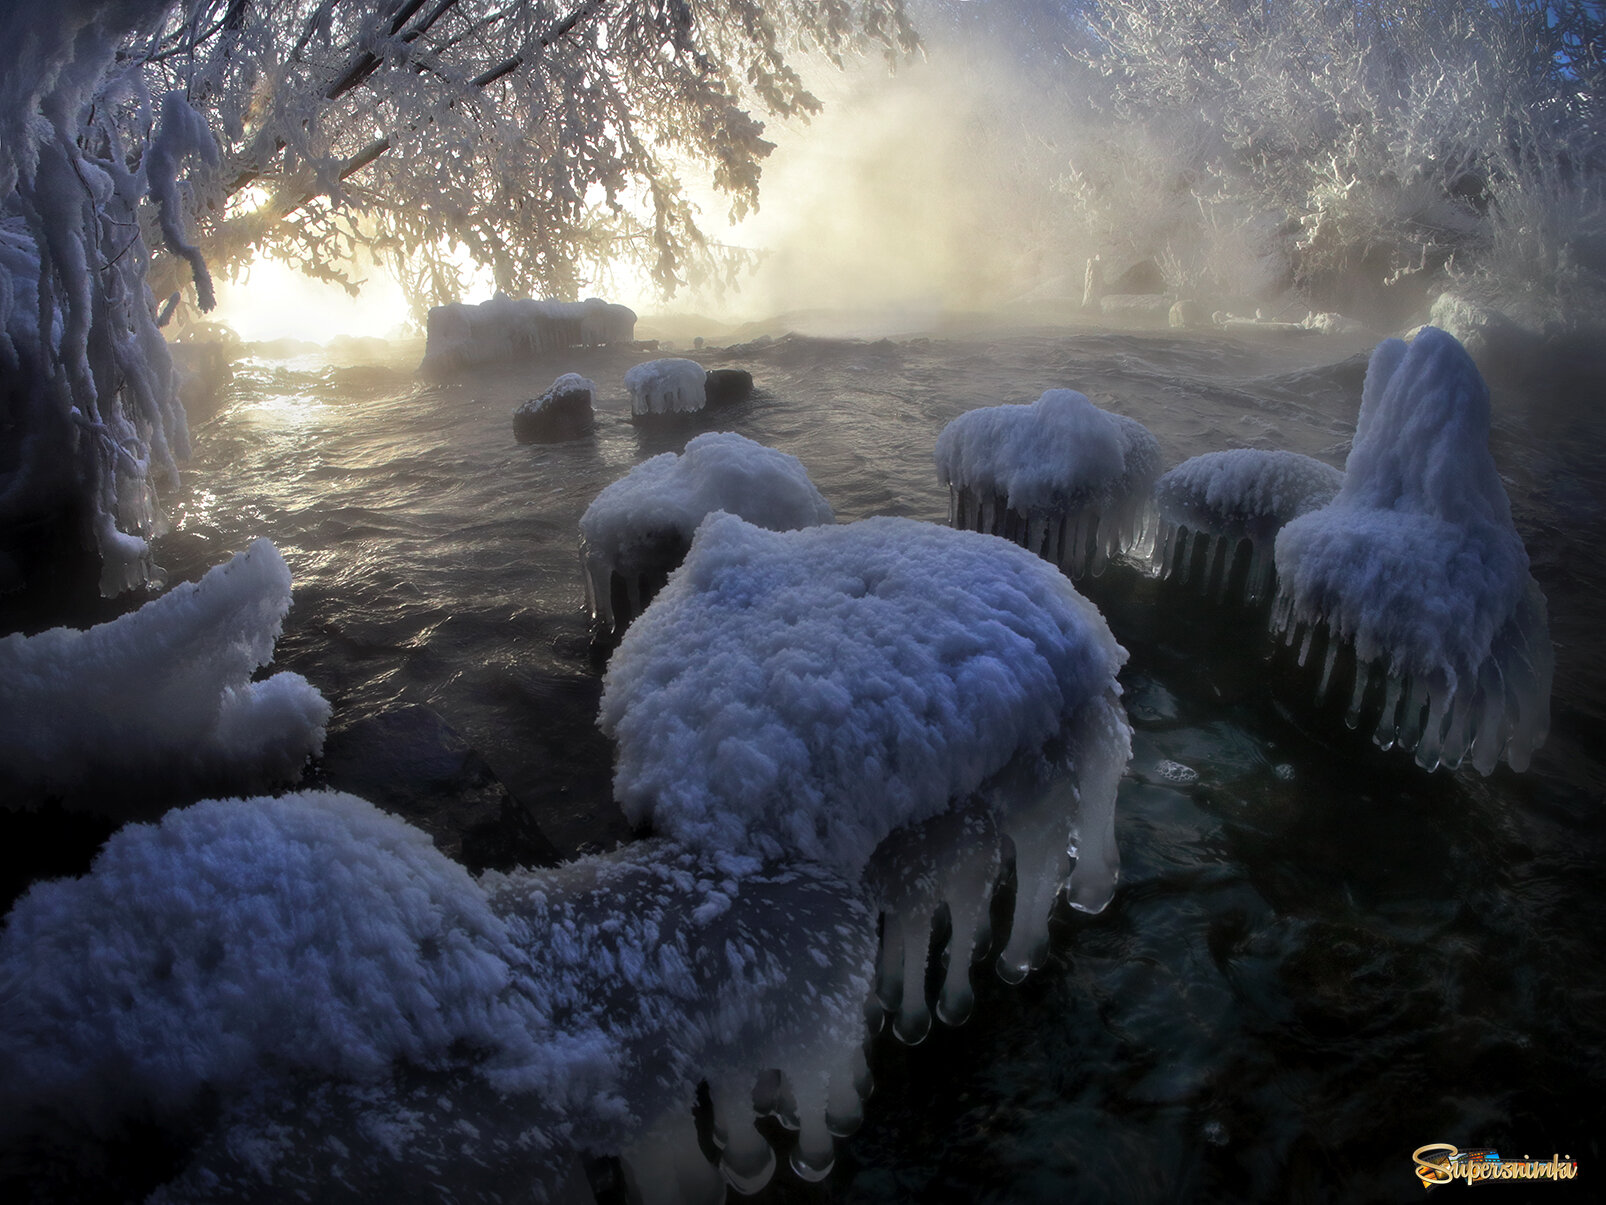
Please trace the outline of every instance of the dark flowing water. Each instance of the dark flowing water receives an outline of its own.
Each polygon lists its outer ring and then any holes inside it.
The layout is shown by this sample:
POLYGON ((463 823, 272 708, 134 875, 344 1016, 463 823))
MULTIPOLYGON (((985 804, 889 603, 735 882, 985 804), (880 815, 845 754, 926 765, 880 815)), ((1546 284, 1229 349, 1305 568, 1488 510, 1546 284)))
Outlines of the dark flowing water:
MULTIPOLYGON (((1559 383, 1525 392, 1496 389, 1493 449, 1549 607, 1558 657, 1551 738, 1527 774, 1425 773, 1336 729, 1267 665, 1264 627, 1117 568, 1089 588, 1132 657, 1122 679, 1136 737, 1117 812, 1122 884, 1102 915, 1061 917, 1051 964, 1018 989, 987 981, 972 1022, 907 1049, 882 1034, 871 1051, 877 1089, 829 1179, 812 1186, 779 1173, 767 1199, 865 1201, 1419 1200, 1410 1152, 1432 1141, 1580 1161, 1580 1181, 1606 1174, 1600 1141, 1606 1089, 1606 636, 1606 424, 1596 387, 1559 383)), ((600 489, 640 461, 706 430, 729 429, 799 456, 842 522, 887 513, 943 522, 948 501, 930 462, 936 433, 961 411, 1069 386, 1153 429, 1170 463, 1226 447, 1291 448, 1342 466, 1358 407, 1363 345, 1319 339, 1043 333, 889 342, 796 339, 702 354, 705 364, 750 368, 761 390, 751 403, 672 424, 632 425, 621 377, 638 356, 596 350, 463 385, 421 386, 410 365, 333 367, 309 360, 244 362, 220 414, 203 426, 161 558, 174 578, 192 577, 262 534, 275 540, 295 575, 295 601, 277 663, 305 674, 335 705, 333 735, 399 702, 427 704, 470 742, 565 857, 632 837, 610 798, 610 747, 593 728, 605 655, 590 643, 576 552, 578 516, 600 489), (595 436, 556 446, 518 446, 510 411, 565 370, 592 376, 602 397, 595 436)))

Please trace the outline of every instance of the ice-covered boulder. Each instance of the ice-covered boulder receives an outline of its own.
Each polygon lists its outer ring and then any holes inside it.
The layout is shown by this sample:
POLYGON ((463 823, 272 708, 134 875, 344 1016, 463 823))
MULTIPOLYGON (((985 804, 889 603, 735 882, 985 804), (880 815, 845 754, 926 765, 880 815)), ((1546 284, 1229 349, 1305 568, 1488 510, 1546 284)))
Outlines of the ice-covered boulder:
POLYGON ((1159 521, 1153 554, 1162 577, 1196 585, 1202 590, 1224 598, 1230 589, 1251 605, 1268 598, 1273 578, 1273 553, 1277 533, 1289 520, 1330 503, 1343 483, 1343 473, 1308 456, 1286 451, 1238 449, 1196 456, 1162 475, 1154 489, 1159 521))
POLYGON ((565 441, 582 437, 592 430, 594 419, 593 411, 596 389, 592 381, 576 373, 560 375, 547 390, 539 396, 523 403, 514 411, 513 426, 516 439, 521 443, 565 441))
POLYGON ((783 530, 833 522, 834 515, 797 458, 733 433, 706 433, 690 440, 681 454, 665 453, 648 459, 602 491, 580 518, 581 558, 592 618, 605 630, 615 630, 629 623, 681 562, 699 524, 713 511, 723 510, 764 528, 783 530))
POLYGON ((701 364, 687 359, 668 358, 648 361, 633 366, 625 374, 625 384, 631 397, 633 415, 638 416, 696 412, 702 410, 707 403, 707 374, 701 364))
POLYGON ((1053 562, 1073 577, 1100 573, 1109 559, 1136 546, 1147 536, 1152 512, 1150 493, 1161 466, 1159 444, 1152 434, 1136 420, 1100 410, 1083 393, 1055 388, 1030 405, 1001 405, 966 412, 947 425, 938 437, 935 456, 939 479, 950 488, 950 525, 1004 536, 1053 562))
POLYGON ((440 1066, 456 1041, 501 1053, 487 1065, 517 1080, 541 1059, 536 1043, 549 1022, 541 1000, 509 990, 513 966, 523 960, 506 927, 468 873, 436 851, 425 834, 349 795, 311 793, 281 798, 211 800, 168 813, 158 825, 132 824, 113 834, 86 877, 37 884, 13 906, 0 939, 0 1016, 0 1115, 18 1122, 34 1108, 69 1107, 95 1123, 146 1107, 168 1116, 184 1109, 204 1090, 237 1096, 263 1075, 296 1071, 371 1082, 387 1073, 395 1059, 440 1066))
POLYGON ((116 814, 154 804, 182 802, 212 791, 254 789, 294 778, 322 746, 330 705, 303 677, 287 671, 253 682, 252 673, 269 662, 291 600, 290 572, 273 544, 261 538, 242 554, 116 620, 84 630, 56 628, 31 637, 16 634, 0 639, 0 798, 17 805, 60 796, 73 806, 116 814))
POLYGON ((500 293, 480 304, 455 303, 431 308, 427 316, 425 353, 418 372, 426 378, 441 380, 460 372, 515 363, 573 347, 623 344, 632 342, 636 315, 626 307, 594 298, 579 303, 528 299, 512 299, 500 293))
POLYGON ((711 1085, 729 1179, 751 1190, 766 1180, 775 1158, 754 1125, 754 1086, 762 1071, 781 1070, 802 1132, 794 1161, 811 1177, 830 1167, 833 1133, 852 1127, 863 1077, 864 1010, 874 961, 875 917, 856 888, 817 866, 763 867, 736 878, 666 841, 645 842, 555 868, 473 877, 434 849, 426 834, 350 795, 314 793, 201 803, 116 832, 85 877, 36 885, 15 904, 0 939, 0 1141, 71 1118, 70 1132, 106 1131, 125 1118, 198 1119, 197 1103, 220 1124, 162 1200, 363 1199, 425 1177, 467 1186, 516 1157, 533 1200, 549 1199, 571 1181, 576 1151, 621 1152, 638 1178, 669 1170, 711 1187, 720 1176, 699 1152, 690 1114, 699 1082, 711 1085))
POLYGON ((1324 692, 1342 648, 1351 648, 1357 661, 1349 718, 1354 724, 1382 700, 1375 738, 1385 747, 1398 744, 1426 768, 1458 765, 1467 757, 1486 775, 1501 758, 1520 771, 1547 734, 1553 660, 1543 595, 1529 574, 1527 553, 1511 521, 1510 506, 1488 447, 1491 402, 1488 389, 1462 345, 1443 331, 1428 326, 1410 344, 1387 339, 1374 350, 1365 379, 1359 419, 1342 487, 1331 504, 1290 521, 1276 537, 1275 562, 1279 585, 1272 625, 1291 643, 1300 640, 1302 662, 1318 638, 1325 643, 1324 692))
MULTIPOLYGON (((614 794, 633 822, 648 824, 736 874, 766 859, 808 859, 855 878, 892 831, 929 820, 980 794, 1017 852, 1018 909, 1007 962, 1012 971, 1034 964, 1044 953, 1048 910, 1066 879, 1068 847, 1078 849, 1069 888, 1075 905, 1095 911, 1109 898, 1116 872, 1112 817, 1116 781, 1127 759, 1128 732, 1114 676, 1125 657, 1096 609, 1043 560, 997 539, 897 518, 773 533, 720 513, 700 526, 685 564, 626 635, 609 666, 598 724, 618 742, 614 794)), ((953 957, 968 959, 970 935, 961 933, 953 957)))

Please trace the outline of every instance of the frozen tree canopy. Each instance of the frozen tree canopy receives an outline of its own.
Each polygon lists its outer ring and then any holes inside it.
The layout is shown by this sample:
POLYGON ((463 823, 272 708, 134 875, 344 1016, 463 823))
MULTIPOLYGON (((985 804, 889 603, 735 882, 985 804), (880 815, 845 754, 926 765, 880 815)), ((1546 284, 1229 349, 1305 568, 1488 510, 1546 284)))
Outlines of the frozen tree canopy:
POLYGON ((733 433, 705 433, 690 440, 681 454, 665 453, 649 458, 601 492, 580 518, 581 556, 592 618, 609 629, 630 621, 683 558, 700 523, 712 512, 725 511, 766 529, 785 530, 834 522, 833 512, 797 458, 733 433))
POLYGON ((1185 582, 1196 579, 1202 590, 1224 595, 1237 579, 1239 561, 1244 561, 1241 587, 1244 599, 1252 604, 1266 597, 1271 584, 1275 535, 1290 520, 1330 502, 1343 484, 1343 473, 1308 456, 1286 451, 1236 449, 1196 456, 1162 475, 1154 487, 1159 519, 1154 553, 1162 575, 1185 582))
POLYGON ((628 815, 736 870, 766 858, 803 857, 855 876, 891 830, 932 817, 987 784, 1020 754, 1032 760, 1088 704, 1115 692, 1114 675, 1125 657, 1095 609, 1042 560, 989 538, 896 518, 775 533, 719 513, 700 527, 684 565, 627 634, 609 665, 599 725, 618 742, 614 793, 628 815))
POLYGON ((61 796, 76 806, 116 814, 144 802, 167 802, 188 792, 254 788, 297 777, 308 758, 321 750, 330 709, 322 695, 301 676, 286 672, 253 682, 252 672, 269 662, 291 600, 290 572, 272 543, 260 538, 245 553, 114 621, 82 631, 59 627, 32 637, 16 634, 0 639, 0 781, 8 803, 61 796))
MULTIPOLYGON (((186 296, 208 309, 213 271, 234 271, 261 250, 355 290, 353 251, 364 248, 393 267, 418 303, 458 301, 468 260, 486 269, 505 294, 572 299, 611 262, 632 261, 665 290, 736 267, 704 237, 675 173, 702 166, 738 217, 756 204, 760 164, 771 149, 760 116, 809 114, 820 108, 781 48, 804 44, 833 56, 874 48, 894 57, 918 45, 899 0, 872 0, 851 10, 790 0, 758 10, 745 0, 647 6, 485 0, 220 3, 215 0, 69 0, 57 5, 10 5, 0 64, 0 370, 7 416, 0 458, 0 586, 14 587, 64 544, 91 548, 103 564, 102 590, 112 594, 153 578, 148 541, 163 525, 157 497, 188 452, 188 436, 158 318, 186 296)), ((573 316, 546 311, 488 334, 483 345, 443 318, 441 357, 481 364, 489 354, 628 337, 625 313, 590 303, 573 316)))
POLYGON ((1552 660, 1543 596, 1529 575, 1527 553, 1512 524, 1509 502, 1489 451, 1490 392, 1466 352, 1453 337, 1428 326, 1409 345, 1393 338, 1378 345, 1368 366, 1358 424, 1342 487, 1331 504, 1290 521, 1276 537, 1275 557, 1279 586, 1273 625, 1292 642, 1303 630, 1306 653, 1318 625, 1331 631, 1324 685, 1341 641, 1352 645, 1358 662, 1352 714, 1358 714, 1374 677, 1387 680, 1378 740, 1414 750, 1421 765, 1458 765, 1466 755, 1486 774, 1501 757, 1520 770, 1547 733, 1552 660))
POLYGON ((1085 395, 1066 389, 1049 390, 1031 405, 1002 405, 970 411, 951 422, 939 435, 935 455, 939 479, 950 488, 950 523, 956 527, 1004 535, 1059 565, 1074 576, 1101 572, 1108 559, 1134 545, 1145 532, 1151 509, 1150 490, 1160 470, 1160 447, 1152 434, 1135 420, 1098 409, 1085 395))
POLYGON ((456 303, 430 308, 426 325, 426 349, 418 372, 425 377, 438 379, 474 369, 518 363, 572 347, 628 344, 633 340, 636 315, 629 308, 594 298, 579 303, 513 299, 501 294, 477 305, 456 303))

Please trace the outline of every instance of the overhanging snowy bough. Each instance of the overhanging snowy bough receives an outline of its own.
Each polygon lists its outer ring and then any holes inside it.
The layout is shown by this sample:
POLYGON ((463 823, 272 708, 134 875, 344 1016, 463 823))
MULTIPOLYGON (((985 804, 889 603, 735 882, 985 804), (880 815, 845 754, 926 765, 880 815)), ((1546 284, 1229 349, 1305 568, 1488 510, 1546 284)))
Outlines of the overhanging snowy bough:
POLYGON ((1369 364, 1356 432, 1342 487, 1330 505, 1295 519, 1278 533, 1275 550, 1278 591, 1272 628, 1298 649, 1302 665, 1315 653, 1321 658, 1320 694, 1332 689, 1339 665, 1354 660, 1347 722, 1372 726, 1377 744, 1411 751, 1425 769, 1471 763, 1487 775, 1501 759, 1520 771, 1546 737, 1554 661, 1543 594, 1528 572, 1528 560, 1488 446, 1490 403, 1488 389, 1461 344, 1440 330, 1425 327, 1409 345, 1393 339, 1378 345, 1369 364))

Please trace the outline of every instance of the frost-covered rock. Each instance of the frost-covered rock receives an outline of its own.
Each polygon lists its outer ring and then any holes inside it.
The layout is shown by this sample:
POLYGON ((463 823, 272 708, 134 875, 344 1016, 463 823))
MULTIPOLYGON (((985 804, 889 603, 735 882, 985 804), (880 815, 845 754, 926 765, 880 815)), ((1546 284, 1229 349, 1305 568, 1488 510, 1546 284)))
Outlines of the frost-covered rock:
POLYGON ((935 456, 939 480, 950 488, 950 524, 956 527, 1002 535, 1054 562, 1072 576, 1101 572, 1109 559, 1138 545, 1146 536, 1152 513, 1150 491, 1161 465, 1158 440, 1136 420, 1102 411, 1079 392, 1056 388, 1029 405, 1003 405, 969 411, 948 424, 938 437, 935 456))
POLYGON ((830 1167, 831 1137, 858 1113, 865 1001, 874 962, 875 919, 857 889, 817 867, 763 867, 736 878, 666 841, 646 842, 556 868, 472 877, 433 848, 426 834, 350 795, 315 793, 200 803, 115 833, 86 877, 35 885, 11 910, 0 945, 0 1139, 63 1116, 92 1131, 131 1116, 188 1117, 203 1098, 220 1125, 159 1199, 177 1201, 300 1197, 359 1201, 425 1176, 468 1187, 517 1158, 533 1200, 551 1199, 573 1179, 576 1151, 620 1151, 638 1172, 669 1163, 710 1178, 687 1122, 699 1082, 711 1084, 732 1181, 756 1188, 775 1161, 753 1125, 754 1080, 771 1068, 785 1073, 801 1128, 799 1161, 811 1172, 830 1167))
POLYGON ((833 513, 797 458, 733 433, 706 433, 690 440, 681 454, 665 453, 648 459, 602 491, 580 518, 581 557, 592 618, 609 631, 629 623, 681 562, 699 524, 715 510, 735 514, 761 527, 783 530, 834 522, 833 513))
POLYGON ((1164 474, 1155 485, 1158 525, 1154 554, 1162 577, 1198 584, 1203 591, 1223 597, 1233 586, 1247 603, 1254 604, 1268 596, 1272 582, 1273 554, 1277 532, 1290 520, 1330 503, 1343 483, 1343 473, 1315 459, 1288 451, 1238 449, 1196 456, 1164 474))
POLYGON ((669 358, 649 361, 634 366, 625 373, 625 384, 631 396, 633 416, 694 412, 702 410, 707 402, 707 374, 701 365, 693 360, 669 358))
POLYGON ((426 348, 418 373, 430 379, 442 379, 461 372, 519 362, 573 347, 623 344, 632 341, 636 316, 629 308, 594 298, 578 303, 528 299, 512 299, 500 293, 480 304, 455 303, 431 308, 426 318, 426 348))
MULTIPOLYGON (((1023 795, 1053 789, 1048 770, 1080 771, 1060 743, 1090 711, 1119 710, 1114 675, 1125 658, 1097 611, 1043 560, 992 538, 891 517, 774 533, 719 513, 700 527, 684 566, 626 635, 609 667, 598 724, 619 743, 613 789, 626 814, 737 872, 767 858, 805 858, 857 877, 878 844, 896 828, 930 819, 973 793, 994 788, 1023 795), (1022 786, 1001 784, 1006 769, 1022 786)), ((1063 859, 1075 815, 1060 812, 1061 835, 1047 847, 1063 859)), ((1083 834, 1090 850, 1104 841, 1103 831, 1083 834)), ((1102 849, 1087 862, 1108 873, 1102 849)))
POLYGON ((513 426, 516 439, 521 443, 564 441, 581 437, 591 431, 594 421, 595 383, 575 372, 560 375, 547 390, 539 396, 523 403, 514 411, 513 426))
POLYGON ((1546 735, 1553 661, 1542 594, 1528 572, 1528 560, 1489 448, 1490 393, 1465 349, 1449 334, 1428 326, 1408 345, 1392 338, 1378 345, 1368 368, 1356 433, 1341 489, 1330 505, 1289 522, 1276 537, 1275 559, 1279 585, 1273 625, 1291 643, 1302 636, 1302 661, 1320 628, 1329 634, 1322 687, 1325 691, 1341 644, 1352 646, 1357 661, 1350 722, 1360 718, 1370 696, 1382 695, 1378 743, 1413 749, 1421 766, 1458 765, 1468 755, 1479 770, 1489 774, 1501 757, 1520 770, 1546 735))
POLYGON ((18 1123, 33 1107, 69 1107, 93 1123, 147 1107, 167 1116, 190 1105, 204 1088, 226 1097, 244 1092, 258 1077, 300 1070, 321 1076, 374 1081, 400 1059, 440 1066, 457 1041, 500 1052, 486 1066, 518 1083, 533 1075, 542 1055, 536 1044, 548 1023, 543 1001, 508 989, 523 955, 469 874, 436 851, 425 834, 349 795, 313 794, 206 802, 171 812, 157 825, 131 824, 112 836, 86 877, 36 884, 13 906, 0 939, 0 1014, 0 1114, 18 1123))
POLYGON ((15 634, 0 641, 0 797, 16 805, 58 795, 74 806, 116 814, 144 805, 184 801, 211 790, 247 790, 294 778, 322 745, 330 708, 320 693, 296 673, 282 673, 254 682, 252 672, 269 662, 291 600, 290 572, 272 543, 260 538, 245 553, 114 621, 85 630, 56 628, 31 637, 15 634))

